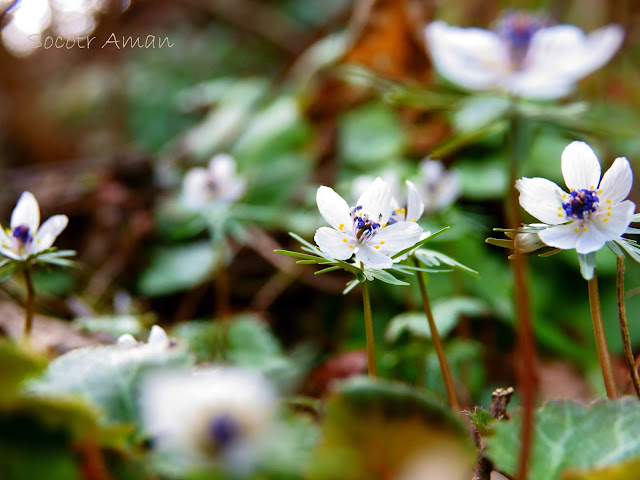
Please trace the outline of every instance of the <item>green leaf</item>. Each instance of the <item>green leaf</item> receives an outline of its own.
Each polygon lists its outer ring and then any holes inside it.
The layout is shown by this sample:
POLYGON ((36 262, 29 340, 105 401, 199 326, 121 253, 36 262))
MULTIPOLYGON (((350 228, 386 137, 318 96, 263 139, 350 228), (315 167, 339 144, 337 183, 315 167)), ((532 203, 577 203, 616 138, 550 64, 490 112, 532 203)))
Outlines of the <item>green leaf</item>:
POLYGON ((9 400, 16 396, 20 386, 24 380, 34 376, 42 371, 45 367, 47 363, 46 358, 28 349, 24 346, 11 342, 6 339, 0 339, 0 364, 2 367, 2 373, 0 376, 0 403, 9 400))
POLYGON ((451 413, 450 409, 423 390, 418 390, 401 383, 360 377, 342 383, 327 402, 325 415, 323 419, 321 440, 312 458, 308 478, 315 480, 346 480, 388 478, 400 478, 401 474, 412 467, 412 463, 424 456, 431 459, 431 466, 439 472, 439 478, 469 478, 475 452, 470 444, 466 430, 460 419, 451 413), (438 462, 438 458, 448 458, 446 462, 438 462))
POLYGON ((338 146, 341 157, 345 159, 347 163, 360 166, 363 168, 402 156, 406 143, 406 137, 405 132, 394 110, 388 106, 377 102, 372 102, 350 110, 340 119, 338 135, 338 146))
POLYGON ((469 160, 463 160, 456 163, 456 167, 459 171, 461 175, 463 196, 475 201, 497 199, 502 198, 507 190, 508 186, 508 175, 505 167, 505 163, 501 157, 500 159, 481 161, 477 159, 469 160))
POLYGON ((473 410, 464 412, 468 417, 480 436, 485 437, 489 435, 492 431, 492 425, 497 419, 486 410, 480 407, 475 406, 473 410))
POLYGON ((51 362, 41 378, 30 383, 29 391, 41 395, 65 397, 71 395, 76 395, 99 407, 106 423, 134 423, 141 425, 137 404, 142 380, 147 373, 174 368, 187 368, 194 363, 193 356, 181 345, 163 348, 156 345, 145 344, 131 347, 114 345, 79 348, 62 355, 51 362))
MULTIPOLYGON (((550 402, 537 411, 534 424, 533 447, 529 473, 529 480, 554 480, 562 478, 563 472, 568 469, 583 469, 602 468, 640 457, 640 437, 637 433, 640 429, 640 404, 632 396, 612 401, 600 401, 587 408, 569 401, 559 402, 550 402)), ((521 419, 519 415, 508 422, 499 422, 494 427, 494 436, 487 439, 489 456, 499 470, 511 475, 515 475, 520 451, 520 437, 521 419)))
POLYGON ((595 468, 584 470, 576 470, 572 469, 566 470, 563 474, 562 479, 567 480, 640 480, 640 459, 634 459, 603 468, 595 468))
MULTIPOLYGON (((433 302, 432 309, 437 330, 441 337, 445 337, 454 329, 457 324, 460 317, 464 315, 475 316, 487 314, 489 310, 487 304, 480 299, 468 297, 454 297, 447 299, 440 299, 433 302)), ((385 339, 389 342, 395 342, 405 333, 414 338, 421 339, 431 339, 431 334, 426 316, 423 312, 408 312, 397 315, 391 319, 385 334, 385 339)))
POLYGON ((198 285, 211 277, 215 269, 222 260, 222 253, 211 245, 207 240, 195 243, 159 249, 152 253, 149 267, 144 271, 138 281, 138 288, 142 294, 150 297, 170 294, 186 290, 198 285))
POLYGON ((440 252, 434 250, 420 249, 415 251, 414 255, 425 265, 429 267, 432 266, 439 266, 442 264, 448 265, 471 274, 477 276, 478 272, 468 267, 448 256, 440 252))
POLYGON ((390 273, 384 270, 370 269, 365 269, 364 272, 365 276, 374 278, 389 284, 396 285, 406 286, 410 284, 400 280, 395 277, 390 273))
POLYGON ((103 316, 85 317, 78 317, 73 320, 73 325, 81 330, 92 333, 107 332, 113 337, 117 338, 122 335, 128 333, 137 338, 147 331, 147 327, 153 323, 153 315, 101 315, 103 316))
POLYGON ((490 125, 505 115, 510 107, 510 102, 508 98, 501 96, 481 95, 467 96, 460 102, 458 110, 454 113, 453 120, 453 125, 456 131, 461 132, 472 132, 490 125))
POLYGON ((425 238, 421 240, 412 246, 405 249, 397 253, 390 258, 396 259, 420 247, 429 241, 433 239, 451 228, 450 226, 447 226, 431 234, 425 238))

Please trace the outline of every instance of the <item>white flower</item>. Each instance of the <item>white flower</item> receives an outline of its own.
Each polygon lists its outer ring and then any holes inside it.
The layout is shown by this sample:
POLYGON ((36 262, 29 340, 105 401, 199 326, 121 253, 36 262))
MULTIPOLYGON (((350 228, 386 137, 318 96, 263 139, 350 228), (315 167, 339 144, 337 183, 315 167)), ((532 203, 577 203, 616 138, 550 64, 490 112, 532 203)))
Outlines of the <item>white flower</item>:
POLYGON ((4 230, 0 225, 0 254, 15 260, 24 260, 50 248, 58 236, 66 227, 68 223, 68 217, 64 215, 56 215, 51 217, 40 226, 40 211, 38 203, 34 196, 29 192, 23 192, 11 216, 10 229, 4 230))
POLYGON ((233 367, 217 367, 186 373, 165 373, 152 375, 144 382, 141 399, 142 413, 145 426, 159 448, 172 448, 191 455, 194 459, 206 462, 219 462, 236 473, 249 468, 253 460, 255 447, 259 445, 272 423, 276 404, 275 392, 265 378, 256 372, 233 367))
POLYGON ((502 18, 496 32, 479 28, 462 28, 448 25, 441 21, 432 22, 426 28, 427 45, 436 68, 447 79, 464 88, 472 90, 501 90, 518 96, 541 99, 559 98, 568 95, 577 81, 607 63, 621 46, 625 33, 621 26, 613 24, 602 27, 586 35, 577 26, 564 24, 546 27, 542 20, 532 15, 520 12, 510 12, 502 18))
POLYGON ((627 229, 635 210, 635 204, 626 199, 631 189, 633 177, 630 165, 626 158, 618 158, 600 180, 601 168, 598 160, 591 148, 584 142, 574 142, 566 147, 562 155, 562 171, 569 193, 565 193, 561 188, 551 181, 541 178, 522 178, 515 183, 520 193, 520 204, 531 215, 550 226, 537 234, 546 245, 561 249, 575 249, 580 255, 597 251, 607 242, 619 238, 627 229))
MULTIPOLYGON (((351 192, 352 198, 357 199, 369 188, 374 181, 376 177, 368 175, 358 175, 353 181, 351 187, 351 192)), ((394 170, 386 169, 379 176, 388 184, 392 195, 395 198, 399 197, 400 189, 400 180, 398 175, 394 170)))
POLYGON ((444 209, 454 203, 461 193, 461 183, 458 172, 454 171, 447 172, 441 162, 427 158, 420 163, 420 176, 419 189, 422 195, 426 211, 430 213, 444 209))
MULTIPOLYGON (((152 326, 148 339, 147 344, 148 345, 155 348, 166 348, 170 346, 170 340, 165 331, 157 325, 152 326)), ((125 347, 129 347, 141 345, 132 335, 127 333, 120 336, 117 340, 117 344, 125 347)))
POLYGON ((354 207, 350 208, 344 199, 329 187, 322 186, 318 189, 316 199, 320 213, 333 228, 323 227, 317 230, 314 239, 322 251, 337 260, 348 260, 354 253, 356 259, 366 267, 377 269, 390 268, 393 264, 392 256, 420 241, 422 230, 417 223, 398 221, 393 216, 398 205, 391 195, 389 185, 378 177, 361 196, 354 207))
POLYGON ((242 196, 246 187, 246 183, 244 179, 236 175, 236 167, 235 160, 227 154, 218 154, 211 159, 207 168, 195 167, 188 171, 183 182, 183 202, 188 208, 199 209, 209 205, 215 205, 221 207, 231 204, 242 196))

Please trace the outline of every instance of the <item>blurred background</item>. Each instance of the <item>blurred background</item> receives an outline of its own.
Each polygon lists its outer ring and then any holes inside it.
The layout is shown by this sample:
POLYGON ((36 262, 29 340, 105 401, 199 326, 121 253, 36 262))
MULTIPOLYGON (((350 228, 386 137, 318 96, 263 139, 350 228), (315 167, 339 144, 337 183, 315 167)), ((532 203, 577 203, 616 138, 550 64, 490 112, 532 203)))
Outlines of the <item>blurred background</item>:
MULTIPOLYGON (((306 369, 300 389, 320 395, 332 378, 364 370, 364 331, 359 293, 341 294, 348 277, 338 272, 315 277, 314 269, 273 253, 274 248, 300 248, 287 234, 290 230, 309 240, 323 223, 314 203, 318 185, 331 185, 351 202, 357 198, 352 186, 356 178, 394 172, 401 178, 414 178, 424 157, 435 157, 460 177, 460 192, 456 204, 429 213, 424 226, 432 230, 452 225, 432 246, 480 272, 480 279, 459 271, 429 276, 429 288, 465 405, 486 402, 493 387, 514 383, 513 355, 515 346, 510 271, 506 251, 484 244, 493 227, 506 226, 501 202, 507 185, 505 125, 497 122, 484 129, 466 129, 478 113, 463 109, 464 95, 441 85, 425 50, 423 28, 433 18, 457 25, 491 27, 507 7, 535 10, 560 23, 575 23, 587 31, 615 21, 626 28, 625 44, 612 62, 583 81, 566 106, 588 101, 588 113, 568 116, 559 122, 540 121, 529 124, 531 145, 521 173, 560 181, 560 153, 576 138, 592 144, 605 168, 618 156, 627 156, 636 170, 640 167, 640 72, 638 68, 640 4, 633 1, 372 0, 368 1, 216 0, 4 0, 0 59, 0 219, 5 227, 21 191, 29 190, 39 199, 43 217, 65 212, 71 220, 56 245, 77 250, 80 269, 36 271, 41 328, 35 328, 34 339, 56 352, 93 341, 108 341, 121 332, 158 323, 180 335, 201 331, 183 325, 204 324, 216 315, 245 314, 268 327, 285 351, 301 355, 306 369), (221 152, 233 154, 248 185, 222 250, 210 247, 208 226, 178 205, 184 172, 221 152), (450 100, 436 105, 428 99, 431 90, 450 100)), ((586 398, 600 385, 585 284, 579 276, 576 254, 570 251, 551 258, 531 258, 531 284, 542 396, 586 398)), ((425 335, 397 316, 421 308, 416 286, 397 288, 375 283, 371 288, 380 367, 387 374, 444 394, 434 353, 425 335)), ((626 380, 617 325, 615 294, 615 256, 605 250, 597 255, 605 323, 622 382, 626 380)), ((22 284, 15 278, 1 284, 0 325, 7 334, 20 331, 22 284)), ((627 262, 628 317, 634 346, 640 346, 640 266, 627 262)), ((636 185, 630 198, 640 201, 636 185)))

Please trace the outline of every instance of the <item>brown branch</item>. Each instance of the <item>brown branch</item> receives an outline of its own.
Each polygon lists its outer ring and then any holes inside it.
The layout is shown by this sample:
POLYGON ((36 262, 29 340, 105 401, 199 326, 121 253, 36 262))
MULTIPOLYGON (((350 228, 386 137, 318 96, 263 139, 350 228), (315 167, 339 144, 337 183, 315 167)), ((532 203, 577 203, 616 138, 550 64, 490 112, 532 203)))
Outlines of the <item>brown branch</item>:
MULTIPOLYGON (((514 392, 513 386, 506 388, 498 388, 492 392, 492 400, 488 412, 498 420, 509 420, 509 416, 507 410, 507 406, 514 392)), ((477 460, 474 467, 472 480, 490 480, 491 474, 493 470, 493 463, 484 455, 487 447, 476 429, 474 427, 474 439, 479 448, 477 460)))

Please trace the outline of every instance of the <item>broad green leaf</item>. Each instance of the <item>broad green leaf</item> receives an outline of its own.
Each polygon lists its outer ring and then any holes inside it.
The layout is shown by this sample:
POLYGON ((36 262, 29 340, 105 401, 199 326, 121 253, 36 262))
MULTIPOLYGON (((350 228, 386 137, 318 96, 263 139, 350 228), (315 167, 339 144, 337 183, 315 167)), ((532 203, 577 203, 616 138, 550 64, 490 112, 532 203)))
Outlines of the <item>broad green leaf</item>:
MULTIPOLYGON (((631 397, 625 397, 619 400, 601 401, 587 407, 569 401, 559 402, 550 402, 537 411, 534 423, 535 427, 532 456, 529 474, 529 480, 552 480, 561 479, 564 471, 568 469, 589 469, 604 468, 621 462, 640 458, 640 405, 636 399, 631 397)), ((494 436, 487 439, 489 456, 499 470, 515 476, 520 448, 520 436, 521 420, 520 416, 514 416, 511 421, 497 423, 494 427, 494 436)))
POLYGON ((475 453, 471 445, 465 428, 459 419, 445 406, 423 391, 412 388, 400 383, 360 377, 343 383, 327 402, 326 413, 323 420, 321 440, 313 456, 308 478, 327 480, 332 479, 339 480, 389 478, 401 478, 413 470, 438 469, 441 478, 469 478, 475 453))
POLYGON ((478 275, 478 272, 468 267, 448 256, 438 251, 425 249, 416 250, 415 255, 421 262, 427 266, 439 266, 442 264, 448 265, 474 275, 478 275))
POLYGON ((366 168, 379 163, 402 156, 406 143, 406 134, 395 113, 389 106, 378 103, 369 103, 351 110, 341 118, 339 125, 339 148, 340 154, 348 163, 366 168))
POLYGON ((153 315, 102 315, 104 316, 84 317, 79 317, 73 320, 73 325, 82 330, 92 333, 106 332, 117 338, 121 335, 128 333, 137 338, 141 336, 147 330, 147 326, 153 324, 153 315))
POLYGON ((193 356, 181 345, 167 347, 145 344, 133 347, 114 345, 80 348, 71 351, 57 358, 50 363, 43 376, 29 385, 29 391, 36 394, 52 396, 79 396, 100 408, 106 423, 140 423, 137 401, 144 376, 152 371, 190 367, 194 362, 193 356))
POLYGON ((195 243, 159 249, 152 254, 149 266, 142 274, 138 281, 138 288, 143 295, 150 296, 157 296, 170 294, 186 290, 198 285, 211 277, 222 258, 221 252, 208 241, 202 241, 195 243))
POLYGON ((456 163, 456 168, 461 172, 463 196, 472 200, 486 200, 503 198, 508 186, 508 174, 504 162, 500 159, 485 161, 475 160, 464 160, 456 163))
POLYGON ((0 365, 2 369, 2 374, 0 374, 0 402, 4 402, 11 399, 16 396, 23 381, 38 374, 46 367, 47 361, 45 357, 18 344, 13 343, 6 339, 0 339, 0 365))
MULTIPOLYGON (((454 297, 447 299, 439 299, 433 302, 432 309, 437 330, 441 337, 445 337, 454 329, 462 315, 476 316, 488 314, 489 310, 488 305, 480 299, 468 297, 454 297)), ((408 312, 394 316, 390 322, 385 334, 385 337, 388 342, 396 342, 405 332, 412 337, 420 339, 431 339, 431 334, 426 316, 423 312, 408 312)))
POLYGON ((452 124, 457 132, 472 132, 487 126, 505 116, 510 106, 510 102, 508 98, 500 96, 479 95, 465 97, 460 103, 458 110, 454 112, 452 124))

